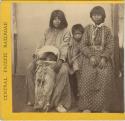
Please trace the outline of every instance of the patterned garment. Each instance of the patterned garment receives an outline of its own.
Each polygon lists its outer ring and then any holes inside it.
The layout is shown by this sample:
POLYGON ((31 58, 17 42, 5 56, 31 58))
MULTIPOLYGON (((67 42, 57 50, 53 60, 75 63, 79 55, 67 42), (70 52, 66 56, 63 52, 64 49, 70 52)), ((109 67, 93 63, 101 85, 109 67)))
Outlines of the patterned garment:
POLYGON ((103 110, 109 111, 110 109, 111 100, 113 85, 113 74, 112 61, 111 57, 113 54, 114 45, 114 41, 111 33, 109 28, 107 26, 103 25, 99 27, 97 27, 94 25, 88 25, 85 30, 84 36, 82 42, 81 50, 83 54, 82 66, 81 79, 78 83, 79 97, 79 108, 80 110, 84 110, 88 109, 94 112, 100 112, 103 110), (106 67, 102 69, 99 68, 98 65, 102 57, 105 57, 107 61, 106 62, 106 67), (90 58, 91 56, 95 56, 98 61, 98 64, 94 68, 90 63, 90 58))
POLYGON ((40 61, 40 59, 38 63, 37 61, 38 66, 36 70, 36 74, 35 87, 35 103, 34 108, 36 109, 40 109, 44 111, 48 111, 49 105, 50 105, 50 101, 51 97, 55 82, 55 77, 56 73, 52 70, 54 69, 52 69, 56 62, 51 63, 48 61, 49 62, 40 61))

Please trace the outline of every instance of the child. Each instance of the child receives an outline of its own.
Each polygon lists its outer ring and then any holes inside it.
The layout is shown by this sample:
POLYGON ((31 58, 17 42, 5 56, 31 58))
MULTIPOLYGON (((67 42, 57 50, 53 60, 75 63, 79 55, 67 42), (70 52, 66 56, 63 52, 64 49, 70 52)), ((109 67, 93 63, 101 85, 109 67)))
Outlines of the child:
POLYGON ((75 88, 73 89, 74 95, 77 99, 77 82, 80 78, 80 74, 81 60, 81 54, 80 49, 81 41, 84 31, 84 29, 82 25, 80 24, 75 24, 77 25, 73 25, 72 30, 72 36, 70 46, 69 44, 68 58, 70 69, 71 79, 73 76, 73 80, 72 78, 71 81, 72 88, 75 88))
POLYGON ((79 102, 79 109, 85 112, 109 112, 110 110, 111 99, 112 93, 113 78, 112 59, 113 52, 114 46, 114 41, 110 30, 109 27, 105 26, 104 23, 106 15, 105 12, 104 8, 103 8, 100 6, 96 6, 91 10, 90 15, 91 18, 94 23, 95 24, 88 25, 85 29, 85 31, 83 39, 81 46, 81 51, 83 55, 82 64, 81 80, 79 80, 78 85, 80 93, 79 102))
POLYGON ((42 48, 41 47, 41 51, 40 49, 39 51, 36 56, 37 56, 37 63, 36 61, 37 65, 35 81, 35 101, 34 108, 39 111, 48 111, 50 106, 50 97, 51 97, 55 82, 55 76, 56 74, 53 68, 55 65, 58 59, 59 55, 60 54, 56 54, 59 53, 57 48, 57 52, 55 47, 54 49, 52 46, 48 47, 50 46, 46 46, 42 48), (47 50, 48 48, 48 52, 47 50))

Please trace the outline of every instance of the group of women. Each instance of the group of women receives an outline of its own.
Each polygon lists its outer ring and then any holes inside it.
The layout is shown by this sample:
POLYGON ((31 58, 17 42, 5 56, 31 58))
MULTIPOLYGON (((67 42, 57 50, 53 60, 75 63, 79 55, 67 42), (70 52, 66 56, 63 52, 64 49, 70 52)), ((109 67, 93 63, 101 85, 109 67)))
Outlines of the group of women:
MULTIPOLYGON (((79 111, 88 112, 110 112, 110 107, 112 100, 113 78, 112 58, 114 46, 114 42, 113 37, 109 28, 104 23, 106 16, 104 8, 100 6, 96 6, 91 10, 90 14, 93 24, 88 25, 84 28, 84 32, 82 31, 83 34, 79 46, 77 46, 80 54, 76 53, 75 56, 79 58, 80 61, 75 61, 76 65, 80 65, 79 68, 73 71, 77 72, 79 69, 79 75, 76 74, 77 78, 78 91, 77 95, 78 99, 76 103, 79 111)), ((68 56, 69 46, 71 42, 71 38, 79 36, 78 32, 75 33, 75 36, 71 35, 69 30, 67 28, 68 24, 63 11, 59 10, 54 10, 51 14, 49 28, 45 31, 44 36, 38 46, 36 50, 37 52, 41 48, 46 45, 52 45, 59 49, 60 53, 59 59, 53 69, 56 74, 56 78, 53 92, 50 103, 51 107, 56 109, 59 112, 65 112, 70 111, 72 100, 72 94, 71 85, 69 80, 70 70, 70 66, 68 59, 71 56, 68 56)), ((28 97, 27 104, 30 105, 34 105, 35 96, 35 85, 34 81, 36 65, 36 59, 32 59, 34 60, 29 64, 26 77, 28 93, 28 97)))

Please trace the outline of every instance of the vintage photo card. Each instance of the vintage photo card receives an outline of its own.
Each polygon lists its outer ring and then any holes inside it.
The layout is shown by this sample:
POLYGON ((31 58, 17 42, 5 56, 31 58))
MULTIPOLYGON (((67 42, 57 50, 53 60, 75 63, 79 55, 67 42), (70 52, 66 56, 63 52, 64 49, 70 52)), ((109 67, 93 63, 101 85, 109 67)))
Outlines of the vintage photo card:
POLYGON ((2 1, 0 4, 0 58, 0 70, 1 68, 0 77, 1 80, 0 85, 0 119, 17 120, 92 120, 122 120, 125 118, 124 111, 125 104, 124 103, 124 39, 124 28, 125 24, 124 15, 124 1, 117 1, 51 1, 2 1))

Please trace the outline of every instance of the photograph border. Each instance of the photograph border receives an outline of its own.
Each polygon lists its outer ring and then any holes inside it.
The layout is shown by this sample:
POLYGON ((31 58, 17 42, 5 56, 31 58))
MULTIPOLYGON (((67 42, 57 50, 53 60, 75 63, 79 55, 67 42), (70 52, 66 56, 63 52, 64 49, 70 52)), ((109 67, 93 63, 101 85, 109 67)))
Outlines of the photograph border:
POLYGON ((0 65, 1 68, 2 66, 2 70, 0 72, 0 80, 2 80, 0 83, 0 118, 2 119, 13 120, 11 119, 20 120, 63 120, 106 120, 124 120, 125 118, 125 113, 53 113, 29 112, 22 112, 18 113, 12 112, 12 34, 11 36, 12 30, 11 31, 12 25, 12 4, 15 3, 49 3, 51 4, 56 3, 69 4, 74 3, 72 4, 79 3, 100 3, 104 4, 107 3, 120 4, 124 4, 124 1, 119 1, 121 0, 117 1, 2 1, 1 6, 0 4, 1 14, 0 19, 1 23, 0 27, 1 31, 0 32, 1 37, 0 46, 1 44, 0 50, 1 54, 0 55, 1 60, 0 65))

